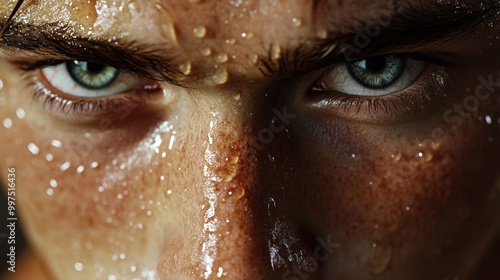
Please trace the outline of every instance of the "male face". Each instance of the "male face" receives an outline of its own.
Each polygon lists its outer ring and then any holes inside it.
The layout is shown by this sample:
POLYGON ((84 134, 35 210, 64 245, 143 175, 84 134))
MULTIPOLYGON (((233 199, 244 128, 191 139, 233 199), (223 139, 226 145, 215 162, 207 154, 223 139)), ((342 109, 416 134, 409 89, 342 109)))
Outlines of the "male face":
MULTIPOLYGON (((146 1, 39 1, 25 1, 1 39, 0 106, 0 167, 4 188, 8 190, 8 168, 15 168, 17 212, 31 242, 53 279, 452 279, 469 277, 498 232, 498 175, 500 110, 498 1, 362 1, 256 1, 168 0, 146 1)), ((4 23, 17 1, 10 1, 0 9, 4 23)))

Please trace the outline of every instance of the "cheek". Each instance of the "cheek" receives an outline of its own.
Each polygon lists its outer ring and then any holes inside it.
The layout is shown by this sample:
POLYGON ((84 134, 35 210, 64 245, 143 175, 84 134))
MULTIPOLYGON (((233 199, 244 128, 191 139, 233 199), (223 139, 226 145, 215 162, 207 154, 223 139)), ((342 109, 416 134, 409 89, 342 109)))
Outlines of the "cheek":
POLYGON ((299 131, 308 136, 294 143, 295 160, 300 163, 300 174, 296 179, 303 187, 303 218, 316 231, 335 235, 336 240, 348 240, 348 244, 367 242, 375 244, 390 241, 393 247, 415 243, 416 238, 440 246, 473 215, 478 215, 495 180, 499 148, 490 141, 498 138, 498 126, 490 126, 483 119, 465 118, 461 127, 453 128, 438 117, 430 120, 424 124, 402 125, 398 127, 384 126, 373 127, 338 120, 327 125, 317 120, 308 120, 315 125, 304 126, 299 131))

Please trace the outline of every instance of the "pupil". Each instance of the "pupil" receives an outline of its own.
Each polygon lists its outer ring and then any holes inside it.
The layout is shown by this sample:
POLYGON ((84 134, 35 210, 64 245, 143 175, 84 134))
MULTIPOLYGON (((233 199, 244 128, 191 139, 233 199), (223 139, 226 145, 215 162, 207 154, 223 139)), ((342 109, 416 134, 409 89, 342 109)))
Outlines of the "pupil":
POLYGON ((379 72, 383 70, 386 66, 386 58, 383 56, 378 56, 380 57, 375 57, 367 59, 366 62, 366 68, 371 71, 375 72, 379 72))
POLYGON ((102 65, 104 64, 100 64, 87 62, 83 65, 82 65, 85 70, 85 71, 90 72, 94 74, 96 74, 102 72, 106 66, 102 65))

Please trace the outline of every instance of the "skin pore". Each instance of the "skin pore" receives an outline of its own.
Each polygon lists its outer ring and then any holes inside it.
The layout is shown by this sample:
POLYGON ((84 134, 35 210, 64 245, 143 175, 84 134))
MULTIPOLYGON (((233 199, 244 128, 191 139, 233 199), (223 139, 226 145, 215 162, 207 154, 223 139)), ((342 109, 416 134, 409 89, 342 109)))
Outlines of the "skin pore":
MULTIPOLYGON (((6 191, 8 168, 16 167, 16 208, 33 250, 51 279, 470 279, 499 234, 500 192, 499 159, 500 109, 499 4, 495 1, 361 1, 291 1, 139 0, 55 1, 25 1, 0 41, 0 175, 6 191), (76 69, 84 69, 82 62, 111 66, 108 75, 118 68, 120 74, 105 87, 86 88, 75 82, 76 69), (395 71, 401 66, 402 76, 389 86, 376 87, 384 78, 352 74, 377 65, 380 58, 395 71)), ((5 22, 17 1, 10 1, 0 9, 0 23, 5 22)))

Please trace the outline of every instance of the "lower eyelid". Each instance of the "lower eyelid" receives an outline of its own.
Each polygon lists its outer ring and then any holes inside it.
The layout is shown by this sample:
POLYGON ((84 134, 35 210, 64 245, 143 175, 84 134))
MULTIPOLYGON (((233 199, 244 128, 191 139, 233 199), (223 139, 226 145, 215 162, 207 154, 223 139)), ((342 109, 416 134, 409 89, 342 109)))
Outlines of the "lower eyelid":
POLYGON ((112 119, 123 118, 124 112, 130 113, 139 110, 154 101, 155 96, 160 96, 161 88, 157 86, 141 90, 134 90, 112 96, 97 98, 82 98, 55 93, 58 89, 53 89, 41 80, 40 74, 33 74, 30 88, 31 88, 35 101, 47 112, 56 119, 69 123, 88 125, 97 124, 103 119, 114 120, 112 119))

